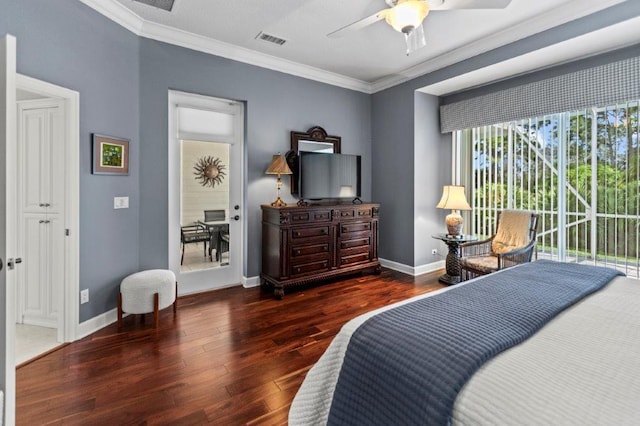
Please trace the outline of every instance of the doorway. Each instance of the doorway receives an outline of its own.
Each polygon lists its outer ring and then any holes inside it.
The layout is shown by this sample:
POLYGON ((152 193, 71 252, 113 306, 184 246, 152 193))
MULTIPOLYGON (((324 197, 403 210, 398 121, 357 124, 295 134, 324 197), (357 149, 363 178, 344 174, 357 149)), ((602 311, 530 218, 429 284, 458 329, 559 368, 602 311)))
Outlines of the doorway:
POLYGON ((16 330, 15 355, 18 366, 64 343, 75 340, 75 328, 78 323, 78 198, 79 184, 78 157, 79 141, 78 93, 64 88, 18 74, 16 81, 17 131, 17 201, 16 205, 17 229, 17 253, 22 262, 16 269, 16 330))
POLYGON ((243 196, 244 104, 234 101, 174 91, 169 91, 169 133, 168 138, 169 176, 168 235, 169 267, 177 276, 180 294, 187 294, 240 284, 242 279, 243 251, 242 223, 244 215, 242 206, 243 196))

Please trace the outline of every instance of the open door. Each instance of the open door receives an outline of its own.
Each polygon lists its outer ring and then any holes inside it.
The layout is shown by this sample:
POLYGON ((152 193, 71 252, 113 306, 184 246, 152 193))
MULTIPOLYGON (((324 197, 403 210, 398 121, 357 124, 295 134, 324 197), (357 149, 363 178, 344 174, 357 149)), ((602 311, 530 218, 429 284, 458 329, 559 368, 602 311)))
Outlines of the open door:
POLYGON ((15 424, 15 356, 14 352, 15 330, 15 279, 16 227, 15 207, 16 203, 16 162, 7 160, 15 158, 16 144, 16 38, 6 34, 0 41, 0 261, 2 266, 0 270, 0 308, 2 312, 0 316, 0 358, 2 365, 0 372, 0 389, 4 394, 3 401, 3 424, 10 425, 15 424))

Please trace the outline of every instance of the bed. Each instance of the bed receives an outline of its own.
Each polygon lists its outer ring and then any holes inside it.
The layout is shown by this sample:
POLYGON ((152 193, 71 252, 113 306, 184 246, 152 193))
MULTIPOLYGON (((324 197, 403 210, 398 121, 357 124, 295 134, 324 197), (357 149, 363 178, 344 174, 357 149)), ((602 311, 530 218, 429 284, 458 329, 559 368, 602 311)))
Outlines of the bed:
POLYGON ((377 310, 353 319, 345 325, 318 362, 308 373, 291 406, 288 422, 292 425, 351 424, 454 424, 460 425, 533 424, 639 424, 640 417, 640 282, 623 276, 613 269, 538 260, 377 310))

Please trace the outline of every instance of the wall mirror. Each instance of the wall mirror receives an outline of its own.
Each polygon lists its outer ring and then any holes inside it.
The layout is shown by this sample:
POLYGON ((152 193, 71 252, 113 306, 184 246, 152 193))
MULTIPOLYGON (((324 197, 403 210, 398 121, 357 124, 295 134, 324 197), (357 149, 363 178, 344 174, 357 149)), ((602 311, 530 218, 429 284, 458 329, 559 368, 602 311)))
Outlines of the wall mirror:
POLYGON ((298 153, 301 151, 307 151, 329 153, 341 153, 341 137, 328 135, 322 127, 316 126, 307 130, 307 132, 301 132, 291 131, 291 150, 286 154, 286 158, 288 165, 292 171, 290 186, 292 195, 298 195, 298 181, 299 177, 298 162, 298 153))

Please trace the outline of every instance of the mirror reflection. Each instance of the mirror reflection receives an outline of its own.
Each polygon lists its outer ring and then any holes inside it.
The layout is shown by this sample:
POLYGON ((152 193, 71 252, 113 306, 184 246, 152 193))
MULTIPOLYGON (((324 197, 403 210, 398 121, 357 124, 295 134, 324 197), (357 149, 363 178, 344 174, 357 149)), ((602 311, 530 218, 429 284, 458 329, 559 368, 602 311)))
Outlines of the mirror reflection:
POLYGON ((224 143, 184 140, 181 143, 181 199, 180 214, 181 226, 180 230, 181 272, 214 268, 229 264, 229 184, 228 180, 229 170, 229 145, 224 143))
POLYGON ((332 143, 311 141, 304 140, 300 140, 298 143, 298 151, 312 152, 327 153, 334 153, 334 144, 332 143))

